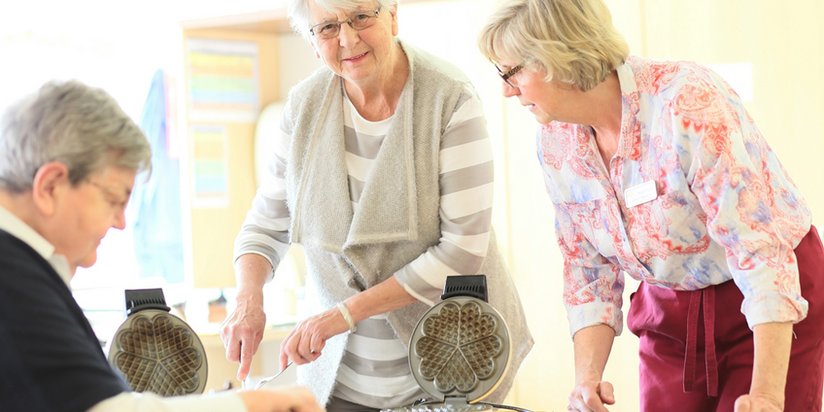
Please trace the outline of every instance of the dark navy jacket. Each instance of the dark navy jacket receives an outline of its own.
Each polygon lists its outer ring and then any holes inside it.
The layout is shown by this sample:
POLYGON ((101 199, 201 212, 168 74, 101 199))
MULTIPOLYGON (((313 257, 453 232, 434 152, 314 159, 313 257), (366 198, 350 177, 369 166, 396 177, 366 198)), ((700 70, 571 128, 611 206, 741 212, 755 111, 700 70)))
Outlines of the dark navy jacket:
POLYGON ((25 243, 0 229, 0 412, 30 411, 49 411, 74 412, 86 411, 101 401, 129 390, 128 386, 109 365, 91 326, 73 297, 67 285, 45 259, 25 243))

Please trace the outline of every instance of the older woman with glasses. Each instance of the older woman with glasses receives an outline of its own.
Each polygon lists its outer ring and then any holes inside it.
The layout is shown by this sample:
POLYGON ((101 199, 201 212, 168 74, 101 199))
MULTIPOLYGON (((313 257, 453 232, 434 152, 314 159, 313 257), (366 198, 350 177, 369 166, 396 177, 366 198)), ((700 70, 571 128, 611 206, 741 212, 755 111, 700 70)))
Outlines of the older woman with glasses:
POLYGON ((491 225, 493 171, 491 147, 479 101, 469 81, 452 66, 398 40, 397 1, 292 0, 289 13, 294 28, 303 35, 325 65, 290 91, 271 163, 271 180, 259 190, 236 242, 237 306, 221 330, 229 360, 240 361, 238 379, 244 378, 261 339, 265 322, 262 289, 291 243, 302 243, 307 258, 307 297, 322 311, 300 322, 281 344, 280 365, 299 364, 298 376, 330 410, 375 410, 409 404, 425 395, 412 377, 408 364, 408 339, 421 314, 439 300, 447 275, 484 273, 489 281, 490 304, 502 312, 513 335, 513 356, 509 375, 490 399, 501 401, 509 388, 515 371, 532 344, 518 296, 497 252, 491 225))
POLYGON ((824 310, 824 251, 805 202, 732 89, 712 71, 689 62, 659 62, 628 55, 628 46, 612 26, 610 14, 601 0, 514 0, 500 7, 483 29, 478 43, 483 53, 498 65, 505 96, 517 98, 538 119, 538 155, 555 212, 557 239, 564 257, 564 300, 574 341, 576 380, 567 409, 577 411, 602 411, 615 402, 613 386, 602 377, 613 340, 622 330, 623 273, 642 282, 632 298, 626 325, 640 338, 641 407, 646 411, 821 411, 824 362, 824 330, 820 327, 824 310))
MULTIPOLYGON (((322 408, 306 388, 226 392, 208 395, 163 398, 155 394, 133 392, 120 372, 112 368, 101 348, 98 336, 73 295, 70 284, 78 267, 89 267, 97 261, 99 244, 110 229, 126 228, 125 210, 138 173, 151 171, 151 147, 141 130, 106 91, 75 81, 51 81, 12 104, 0 116, 0 411, 125 412, 148 411, 180 412, 191 411, 252 412, 290 411, 301 412, 320 412, 322 408)), ((168 387, 185 393, 189 388, 185 368, 176 375, 137 366, 146 374, 139 378, 163 380, 168 387)))

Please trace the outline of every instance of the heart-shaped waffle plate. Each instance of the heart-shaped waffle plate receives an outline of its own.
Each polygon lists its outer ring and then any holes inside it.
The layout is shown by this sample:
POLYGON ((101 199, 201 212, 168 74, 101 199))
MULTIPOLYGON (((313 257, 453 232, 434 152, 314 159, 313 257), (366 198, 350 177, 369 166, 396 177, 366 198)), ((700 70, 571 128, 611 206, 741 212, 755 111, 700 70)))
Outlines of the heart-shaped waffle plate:
POLYGON ((410 340, 409 357, 412 373, 422 389, 434 398, 442 402, 446 397, 465 398, 468 403, 481 401, 496 389, 501 378, 507 369, 510 356, 510 337, 506 323, 497 311, 485 301, 473 297, 457 296, 445 300, 428 310, 419 321, 410 340))
POLYGON ((206 384, 208 367, 204 349, 198 336, 184 321, 165 310, 155 309, 143 309, 131 313, 115 333, 109 349, 108 358, 111 365, 121 371, 130 387, 137 392, 150 392, 163 396, 176 396, 202 393, 206 384))

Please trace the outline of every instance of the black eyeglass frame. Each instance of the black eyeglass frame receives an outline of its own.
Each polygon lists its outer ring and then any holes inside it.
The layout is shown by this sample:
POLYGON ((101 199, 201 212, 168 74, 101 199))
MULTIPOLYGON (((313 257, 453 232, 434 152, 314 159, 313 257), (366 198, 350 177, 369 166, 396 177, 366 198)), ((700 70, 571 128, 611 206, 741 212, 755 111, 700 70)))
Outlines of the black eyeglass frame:
POLYGON ((496 68, 499 74, 503 81, 513 88, 517 88, 518 86, 512 83, 509 79, 519 72, 525 67, 524 63, 520 63, 506 72, 503 72, 496 64, 496 68))
POLYGON ((340 33, 340 26, 345 23, 349 25, 353 30, 360 31, 366 29, 372 26, 372 24, 358 28, 353 21, 353 17, 364 15, 368 17, 368 21, 370 21, 378 16, 383 6, 378 6, 374 11, 357 11, 350 14, 348 19, 343 21, 331 21, 319 23, 310 27, 309 31, 311 35, 320 39, 328 40, 337 37, 340 33), (334 25, 338 27, 335 31, 335 35, 324 37, 315 32, 317 28, 327 25, 334 25))

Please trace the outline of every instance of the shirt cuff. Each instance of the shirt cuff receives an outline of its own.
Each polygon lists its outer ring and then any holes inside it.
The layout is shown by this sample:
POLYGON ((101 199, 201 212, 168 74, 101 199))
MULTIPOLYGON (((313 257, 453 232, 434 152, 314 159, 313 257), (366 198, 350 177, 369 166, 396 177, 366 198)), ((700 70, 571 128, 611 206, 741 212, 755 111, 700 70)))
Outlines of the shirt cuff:
POLYGON ((803 297, 799 296, 795 299, 776 292, 753 297, 747 298, 742 302, 741 311, 745 316, 750 329, 759 324, 774 322, 788 322, 797 323, 803 320, 807 316, 809 304, 803 297))
POLYGON ((571 306, 567 306, 567 313, 570 331, 570 336, 574 336, 580 329, 599 324, 604 324, 611 327, 615 331, 615 335, 618 336, 622 333, 623 325, 623 314, 621 309, 610 303, 602 302, 592 302, 570 307, 571 306))

